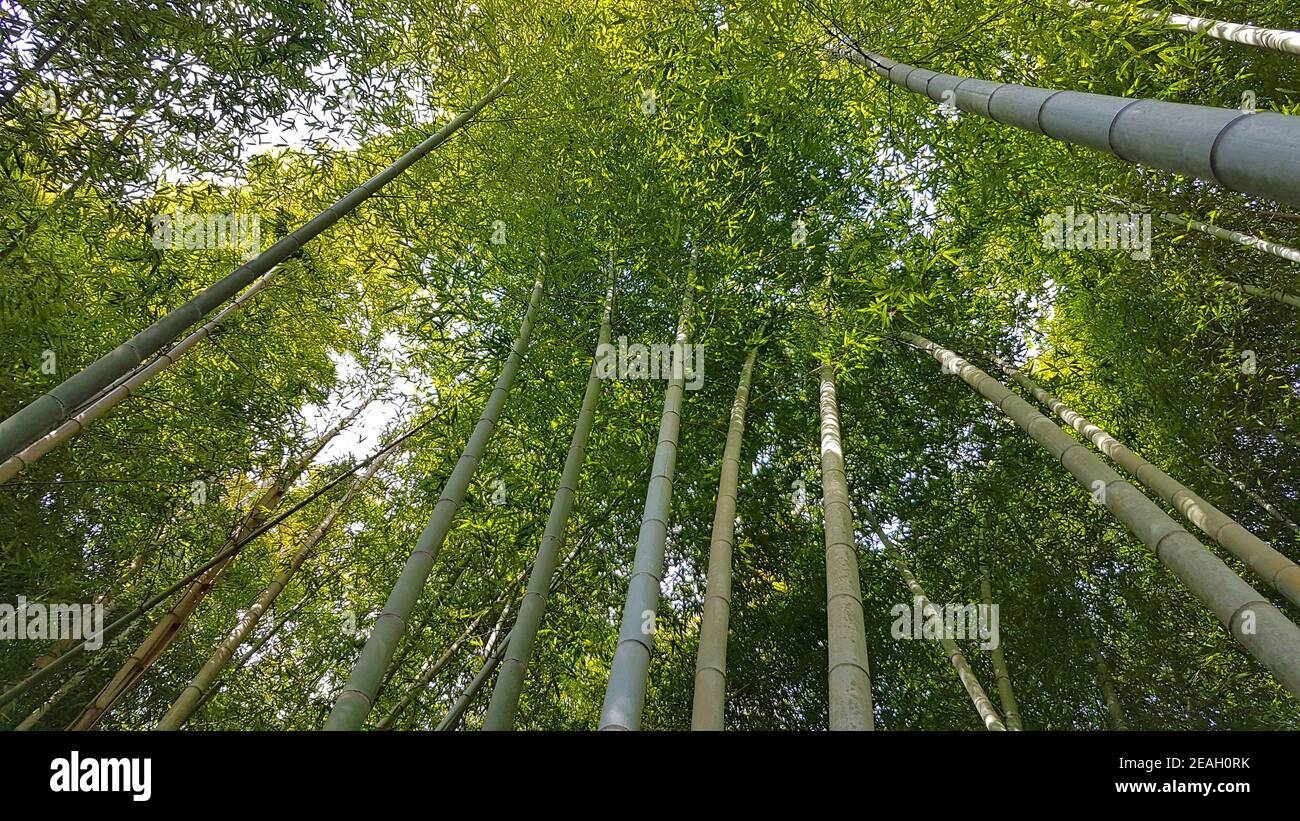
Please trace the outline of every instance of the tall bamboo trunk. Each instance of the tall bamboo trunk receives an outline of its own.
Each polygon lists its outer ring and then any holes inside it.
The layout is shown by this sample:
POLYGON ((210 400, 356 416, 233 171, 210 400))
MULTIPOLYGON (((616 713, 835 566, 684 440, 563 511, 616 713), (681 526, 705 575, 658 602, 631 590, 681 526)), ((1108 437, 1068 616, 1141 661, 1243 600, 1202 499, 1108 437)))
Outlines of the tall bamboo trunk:
POLYGON ((309 557, 314 554, 318 546, 331 531, 339 515, 375 474, 393 451, 386 449, 374 458, 369 466, 358 476, 290 558, 287 564, 265 588, 228 636, 218 646, 196 675, 192 679, 157 726, 158 730, 178 730, 193 715, 208 689, 215 687, 218 678, 236 651, 259 624, 261 619, 309 557))
POLYGON ((724 730, 726 679, 726 660, 731 594, 732 563, 738 487, 739 462, 752 375, 758 352, 757 342, 750 350, 741 369, 724 448, 710 544, 707 577, 696 669, 692 721, 692 730, 724 730))
POLYGON ((1263 509, 1276 521, 1300 536, 1300 527, 1261 495, 1252 490, 1242 482, 1216 466, 1208 460, 1202 459, 1202 463, 1211 470, 1224 478, 1231 484, 1250 498, 1263 509))
POLYGON ((1291 692, 1300 696, 1300 629, 1167 514, 1082 445, 1002 384, 951 351, 906 330, 899 336, 937 359, 948 373, 955 373, 975 391, 986 398, 1053 455, 1086 488, 1095 493, 1101 488, 1104 505, 1133 532, 1218 619, 1225 628, 1291 692))
POLYGON ((1101 451, 1178 511, 1189 521, 1249 567, 1268 585, 1296 604, 1300 604, 1300 567, 1186 486, 1125 446, 1104 430, 1070 408, 1003 359, 990 354, 991 359, 1010 377, 1101 451))
POLYGON ((842 449, 842 440, 834 368, 827 362, 819 367, 820 389, 820 456, 825 528, 825 560, 827 584, 827 605, 829 685, 829 729, 834 730, 875 730, 862 600, 854 529, 842 449))
MULTIPOLYGON (((959 680, 971 699, 977 713, 986 730, 995 731, 1006 731, 1007 727, 997 712, 966 658, 954 640, 941 631, 939 640, 948 658, 957 672, 959 680)), ((887 538, 874 521, 870 524, 887 548, 887 557, 900 573, 913 597, 919 602, 922 612, 927 619, 936 619, 941 625, 944 617, 933 605, 898 550, 887 538)))
POLYGON ((457 699, 447 714, 434 729, 441 732, 454 730, 475 698, 502 660, 506 651, 507 642, 503 642, 495 649, 489 648, 488 655, 477 674, 457 699))
MULTIPOLYGON (((1003 643, 1000 638, 998 644, 989 651, 994 670, 1003 713, 1007 729, 1013 731, 1022 731, 1023 727, 1003 649, 1003 643)), ((982 601, 987 608, 993 606, 990 574, 988 564, 980 564, 982 601)))
POLYGON ((648 485, 618 641, 599 720, 600 730, 639 730, 643 711, 662 579, 684 390, 685 357, 695 289, 694 253, 688 278, 675 337, 675 358, 682 358, 681 374, 675 369, 666 389, 650 479, 648 485))
POLYGON ((0 483, 8 481, 59 445, 78 435, 119 403, 132 396, 143 384, 187 354, 197 343, 211 335, 214 329, 245 305, 247 301, 270 284, 277 272, 273 269, 254 282, 211 320, 170 349, 160 354, 148 364, 111 386, 83 409, 75 412, 62 424, 0 464, 0 483))
POLYGON ((1194 177, 1233 190, 1277 200, 1292 205, 1300 205, 1300 119, 1272 112, 1247 113, 1237 110, 1033 87, 968 78, 911 66, 870 51, 860 50, 846 40, 826 46, 832 52, 865 66, 896 85, 967 112, 1046 136, 1111 154, 1125 161, 1194 177))
POLYGON ((514 627, 503 657, 483 725, 483 730, 508 730, 512 728, 526 672, 546 604, 548 591, 564 544, 568 520, 572 510, 603 382, 599 372, 599 356, 609 348, 614 289, 611 269, 611 283, 607 292, 597 343, 597 354, 594 358, 560 480, 514 627))
MULTIPOLYGON (((1132 11, 1140 18, 1161 23, 1192 34, 1204 33, 1209 37, 1218 40, 1300 55, 1300 32, 1259 27, 1253 25, 1229 22, 1182 14, 1160 12, 1139 8, 1132 11)), ((1080 0, 1069 0, 1072 5, 1100 11, 1104 9, 1104 5, 1080 0)))
MULTIPOLYGON (((146 671, 172 643, 212 588, 236 558, 238 554, 231 554, 209 569, 187 589, 180 599, 159 621, 151 632, 112 678, 68 728, 72 730, 88 730, 93 728, 121 698, 138 684, 146 671)), ((222 546, 218 553, 248 541, 266 521, 294 482, 302 475, 325 446, 353 421, 369 403, 362 403, 335 426, 319 437, 306 455, 261 494, 235 531, 222 546)))
POLYGON ((184 304, 0 423, 0 461, 7 460, 27 445, 55 428, 76 409, 185 332, 211 311, 232 298, 252 282, 300 250, 303 246, 368 199, 417 161, 448 139, 502 92, 509 81, 507 77, 476 102, 406 154, 249 262, 241 266, 184 304))
POLYGON ((525 315, 511 351, 473 432, 444 487, 434 511, 392 590, 325 724, 325 730, 359 730, 372 707, 381 681, 405 628, 407 620, 427 580, 494 430, 531 337, 534 319, 543 294, 543 282, 539 277, 534 284, 525 315))
POLYGON ((1098 641, 1090 634, 1086 640, 1088 648, 1093 657, 1096 670, 1098 683, 1103 695, 1103 699, 1110 717, 1112 729, 1122 731, 1128 729, 1121 704, 1119 700, 1110 668, 1106 661, 1098 641))

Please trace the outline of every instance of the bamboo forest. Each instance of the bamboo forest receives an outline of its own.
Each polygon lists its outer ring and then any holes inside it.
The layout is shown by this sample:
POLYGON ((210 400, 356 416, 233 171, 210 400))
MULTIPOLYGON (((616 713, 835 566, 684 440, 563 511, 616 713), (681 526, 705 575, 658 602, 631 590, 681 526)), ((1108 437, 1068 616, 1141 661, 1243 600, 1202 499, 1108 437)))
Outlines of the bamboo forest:
POLYGON ((477 731, 713 730, 1186 731, 1300 729, 1300 35, 1288 0, 531 0, 0 0, 0 727, 10 730, 477 731))

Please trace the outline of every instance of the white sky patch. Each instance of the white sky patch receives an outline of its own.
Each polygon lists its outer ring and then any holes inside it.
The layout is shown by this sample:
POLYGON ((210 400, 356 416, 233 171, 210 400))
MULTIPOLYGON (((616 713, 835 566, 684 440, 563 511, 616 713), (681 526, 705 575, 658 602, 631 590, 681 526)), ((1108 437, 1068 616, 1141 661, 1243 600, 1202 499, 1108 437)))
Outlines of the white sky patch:
MULTIPOLYGON (((429 394, 428 387, 420 385, 405 376, 404 339, 390 332, 381 341, 381 353, 392 366, 395 374, 389 386, 392 397, 375 400, 343 431, 323 449, 316 460, 317 464, 346 459, 361 460, 374 453, 381 445, 384 432, 420 403, 421 398, 429 394)), ((312 403, 304 406, 303 415, 314 435, 321 435, 357 406, 360 397, 335 395, 323 405, 312 403)), ((360 365, 352 354, 330 351, 329 355, 334 364, 339 383, 347 383, 362 377, 360 365)))

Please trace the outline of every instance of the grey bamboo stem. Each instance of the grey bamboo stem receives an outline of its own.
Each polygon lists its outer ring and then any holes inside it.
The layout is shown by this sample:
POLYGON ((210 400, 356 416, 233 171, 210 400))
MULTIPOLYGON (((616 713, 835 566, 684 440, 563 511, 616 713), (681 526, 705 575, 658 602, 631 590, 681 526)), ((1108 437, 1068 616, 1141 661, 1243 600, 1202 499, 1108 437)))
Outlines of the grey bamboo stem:
POLYGON ((79 407, 178 337, 218 306, 232 298, 252 282, 297 252, 306 244, 380 190, 409 167, 451 137, 503 91, 509 81, 508 76, 476 102, 410 151, 249 262, 241 266, 184 304, 0 423, 0 460, 7 460, 31 442, 51 431, 79 407))
POLYGON ((829 703, 829 728, 833 730, 874 731, 874 720, 862 599, 853 521, 842 449, 842 440, 834 369, 828 362, 819 367, 820 389, 820 466, 824 498, 825 558, 827 585, 827 604, 829 703))
MULTIPOLYGON (((526 672, 546 604, 551 583, 565 540, 567 524, 572 510, 603 383, 598 371, 598 361, 594 358, 557 490, 511 637, 500 667, 483 725, 483 730, 508 730, 512 728, 526 672)), ((597 344, 597 355, 610 343, 613 300, 613 273, 611 269, 611 284, 607 292, 597 344)))
POLYGON ((1044 447, 1086 488, 1101 495, 1104 505, 1138 537, 1217 618, 1223 626, 1291 692, 1300 696, 1300 629, 1160 508, 1077 441, 1002 384, 951 351, 906 330, 898 335, 939 361, 947 373, 955 373, 1044 447))
POLYGON ((466 711, 489 678, 501 662, 505 652, 505 643, 490 654, 474 678, 457 699, 447 714, 435 728, 435 731, 442 732, 453 730, 463 717, 466 711))
MULTIPOLYGON (((1022 731, 1023 726, 1003 649, 1003 643, 1000 639, 998 644, 989 651, 1007 729, 1011 731, 1022 731)), ((988 565, 980 564, 982 600, 986 607, 993 607, 991 581, 988 565)))
POLYGON ((246 640, 291 580, 332 529, 339 515, 381 467, 393 450, 386 450, 373 460, 363 472, 357 476, 342 496, 330 509, 299 548, 293 554, 286 565, 266 587, 224 641, 220 643, 198 673, 194 676, 155 729, 162 730, 179 730, 197 709, 209 689, 215 687, 218 679, 233 655, 246 640))
MULTIPOLYGON (((946 654, 956 671, 960 682, 966 690, 985 728, 991 731, 1006 731, 1007 727, 998 714, 987 694, 955 641, 941 630, 939 640, 946 654)), ((943 617, 930 601, 923 588, 910 569, 898 548, 886 534, 869 511, 866 515, 868 524, 885 549, 885 555, 901 574, 909 591, 921 605, 922 612, 926 618, 936 620, 939 624, 943 624, 943 617)))
POLYGON ((1223 477, 1236 488, 1245 494, 1281 524, 1296 534, 1300 536, 1300 526, 1290 519, 1265 498, 1251 489, 1239 480, 1233 477, 1207 460, 1202 458, 1202 464, 1223 477))
POLYGON ((473 432, 448 480, 432 515, 392 590, 354 666, 348 681, 339 695, 324 728, 328 730, 359 730, 371 709, 380 683, 405 629, 407 620, 426 582, 493 432, 530 339, 536 312, 542 297, 543 284, 540 277, 535 283, 518 336, 473 432))
POLYGON ((964 111, 1052 138, 1106 152, 1128 162, 1159 168, 1212 182, 1223 187, 1300 206, 1300 118, 1270 112, 1248 113, 1237 110, 1042 88, 968 78, 907 65, 875 53, 850 47, 847 42, 827 45, 827 50, 867 67, 893 84, 964 111))
POLYGON ((726 679, 726 661, 731 593, 732 563, 738 487, 739 462, 752 375, 758 352, 757 343, 750 350, 741 369, 724 448, 710 544, 705 598, 702 617, 693 696, 692 730, 724 730, 726 679))
POLYGON ((1177 510, 1189 521, 1249 567, 1268 585, 1296 604, 1300 604, 1300 567, 1186 486, 1125 446, 1104 430, 1070 408, 1003 359, 990 355, 991 359, 1012 379, 1123 469, 1177 510))
MULTIPOLYGON (((1192 34, 1204 33, 1211 38, 1276 51, 1300 55, 1300 32, 1259 27, 1253 25, 1229 22, 1182 14, 1160 12, 1139 8, 1133 11, 1140 18, 1165 24, 1192 34)), ((1085 0, 1070 0, 1071 5, 1100 11, 1105 8, 1103 4, 1090 3, 1085 0)))
POLYGON ((1224 286, 1230 289, 1236 290, 1251 296, 1267 298, 1293 307, 1300 308, 1300 297, 1280 290, 1270 290, 1244 283, 1239 283, 1231 281, 1225 281, 1224 286))
POLYGON ((1128 729, 1121 704, 1118 698, 1112 674, 1103 654, 1099 642, 1090 634, 1086 640, 1089 649, 1093 656, 1098 679, 1098 683, 1103 695, 1103 699, 1110 717, 1112 729, 1122 731, 1128 729))
POLYGON ((147 365, 112 386, 85 408, 75 413, 57 428, 34 442, 0 464, 0 483, 10 480, 59 445, 79 434, 119 403, 132 396, 143 384, 187 354, 198 342, 211 335, 212 331, 270 283, 277 272, 273 269, 254 282, 211 320, 172 348, 160 354, 147 365))
MULTIPOLYGON (((1162 220, 1179 227, 1194 230, 1293 262, 1300 262, 1300 250, 1245 233, 1204 222, 1191 217, 1162 211, 1154 211, 1162 220)), ((1226 280, 1222 286, 1253 296, 1267 298, 1295 307, 1300 307, 1300 297, 1280 290, 1270 290, 1247 284, 1226 280)), ((1104 199, 1131 208, 1148 211, 1147 207, 1105 194, 1100 194, 1104 199)))
MULTIPOLYGON (((650 479, 648 485, 618 641, 599 721, 600 730, 638 730, 641 724, 662 579, 685 380, 683 363, 680 374, 675 368, 666 390, 650 479)), ((688 330, 693 308, 695 269, 693 261, 688 277, 675 339, 675 357, 685 356, 688 330)))
MULTIPOLYGON (((392 729, 396 720, 419 696, 427 686, 448 664, 466 641, 470 639, 491 610, 490 606, 480 613, 434 662, 426 666, 417 678, 379 724, 376 729, 383 731, 392 729)), ((508 602, 501 610, 498 619, 498 623, 506 616, 510 608, 508 602)))

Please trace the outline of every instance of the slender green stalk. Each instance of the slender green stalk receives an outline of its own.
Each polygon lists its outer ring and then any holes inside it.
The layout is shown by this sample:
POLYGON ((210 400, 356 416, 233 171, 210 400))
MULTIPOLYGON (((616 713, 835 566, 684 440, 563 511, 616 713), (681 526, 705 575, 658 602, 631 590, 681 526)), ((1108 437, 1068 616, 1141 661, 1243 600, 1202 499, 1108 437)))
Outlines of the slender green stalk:
POLYGON ((309 241, 330 227, 459 130, 502 92, 509 80, 508 76, 476 102, 410 151, 252 260, 226 276, 184 304, 0 423, 0 461, 7 460, 28 444, 52 430, 79 407, 178 337, 211 311, 232 298, 252 282, 297 252, 309 241))
MULTIPOLYGON (((941 630, 939 640, 947 656, 957 672, 960 681, 970 697, 979 716, 986 729, 992 731, 1006 731, 1007 727, 1002 720, 955 640, 941 630)), ((943 617, 933 605, 903 557, 902 553, 868 512, 866 516, 869 525, 885 548, 885 555, 901 574, 910 592, 919 603, 925 618, 935 620, 938 624, 943 624, 943 617)))
POLYGON ((599 356, 609 348, 614 289, 611 269, 611 283, 607 292, 597 344, 597 354, 594 358, 557 491, 552 504, 524 597, 495 684, 483 726, 483 730, 507 730, 512 728, 527 668, 544 611, 551 582, 564 543, 568 519, 572 510, 603 382, 599 372, 599 356))
POLYGON ((1132 531, 1217 618, 1223 626, 1291 692, 1300 696, 1300 629, 1160 508, 1077 441, 1002 384, 951 351, 911 332, 900 332, 900 337, 940 361, 946 372, 954 373, 998 408, 1054 456, 1123 523, 1132 531))
POLYGON ((372 707, 380 683, 405 629, 407 620, 427 580, 494 430, 531 337, 534 320, 544 290, 540 277, 535 283, 517 338, 472 434, 446 483, 433 513, 392 590, 354 666, 348 681, 339 695, 324 728, 328 730, 359 730, 372 707))
POLYGON ((724 448, 710 546, 706 593, 700 630, 693 701, 692 730, 724 730, 726 676, 726 659, 731 593, 732 560, 738 487, 739 462, 751 381, 758 351, 757 343, 750 350, 741 369, 724 448))
POLYGON ((1110 717, 1112 729, 1122 731, 1128 729, 1122 707, 1118 697, 1113 676, 1102 651, 1099 643, 1094 636, 1089 635, 1086 640, 1087 645, 1093 657, 1096 670, 1098 683, 1103 695, 1103 699, 1110 717))
POLYGON ((489 650, 489 655, 474 678, 457 699, 447 714, 435 728, 435 731, 442 732, 454 730, 475 698, 502 660, 506 651, 507 642, 503 642, 495 651, 489 650))
MULTIPOLYGON (((153 630, 130 655, 119 670, 67 729, 73 730, 88 730, 93 728, 123 697, 139 683, 146 671, 171 644, 216 583, 238 556, 233 551, 228 557, 212 567, 191 585, 177 603, 158 621, 153 630)), ((337 424, 318 438, 305 456, 297 460, 261 494, 219 552, 224 554, 229 548, 248 543, 256 537, 289 488, 305 473, 316 456, 368 406, 368 401, 359 405, 337 424)))
POLYGON ((215 686, 223 670, 234 654, 256 627, 264 615, 302 566, 332 529, 339 515, 381 467, 386 459, 393 451, 384 449, 354 481, 343 495, 331 508, 303 543, 294 553, 286 565, 267 586, 229 634, 218 646, 196 675, 192 679, 155 728, 159 730, 179 730, 197 709, 206 692, 215 686))
POLYGON ((170 349, 161 353, 146 366, 135 371, 128 377, 111 386, 83 409, 76 412, 54 430, 29 445, 0 464, 0 483, 10 480, 59 445, 78 435, 115 406, 134 394, 143 384, 187 354, 197 343, 207 337, 222 323, 271 282, 278 271, 274 268, 254 282, 210 321, 170 349))
POLYGON ((1186 486, 1125 446, 1104 430, 1073 410, 1006 361, 994 355, 989 355, 1001 370, 1090 442, 1099 450, 1177 510, 1189 521, 1249 567, 1268 585, 1296 604, 1300 604, 1300 567, 1186 486))
MULTIPOLYGON (((1005 719, 1006 729, 1013 731, 1022 731, 1023 727, 1001 641, 1000 638, 998 644, 989 651, 994 670, 1002 708, 1005 719)), ((980 564, 981 590, 983 604, 987 607, 993 606, 989 568, 987 564, 980 564)))
POLYGON ((1202 459, 1202 464, 1214 472, 1223 477, 1231 484, 1250 498, 1270 515, 1275 520, 1296 534, 1300 536, 1300 526, 1290 519, 1265 498, 1251 489, 1242 482, 1218 467, 1208 460, 1202 459))
POLYGON ((834 730, 874 731, 874 721, 863 608, 854 529, 844 462, 834 367, 824 362, 819 367, 820 389, 820 430, 821 472, 824 500, 829 682, 829 729, 834 730))
MULTIPOLYGON (((376 729, 383 731, 392 729, 396 720, 419 696, 433 679, 444 669, 464 643, 469 640, 492 609, 488 608, 481 612, 452 643, 437 660, 426 666, 417 678, 379 724, 376 729)), ((510 607, 508 602, 500 611, 498 622, 504 620, 510 607)))
MULTIPOLYGON (((639 730, 643 712, 664 561, 685 380, 683 366, 674 370, 666 390, 650 479, 648 485, 618 641, 599 721, 600 730, 639 730)), ((683 298, 675 340, 675 357, 681 361, 686 355, 687 333, 692 314, 695 285, 694 254, 683 298)))

